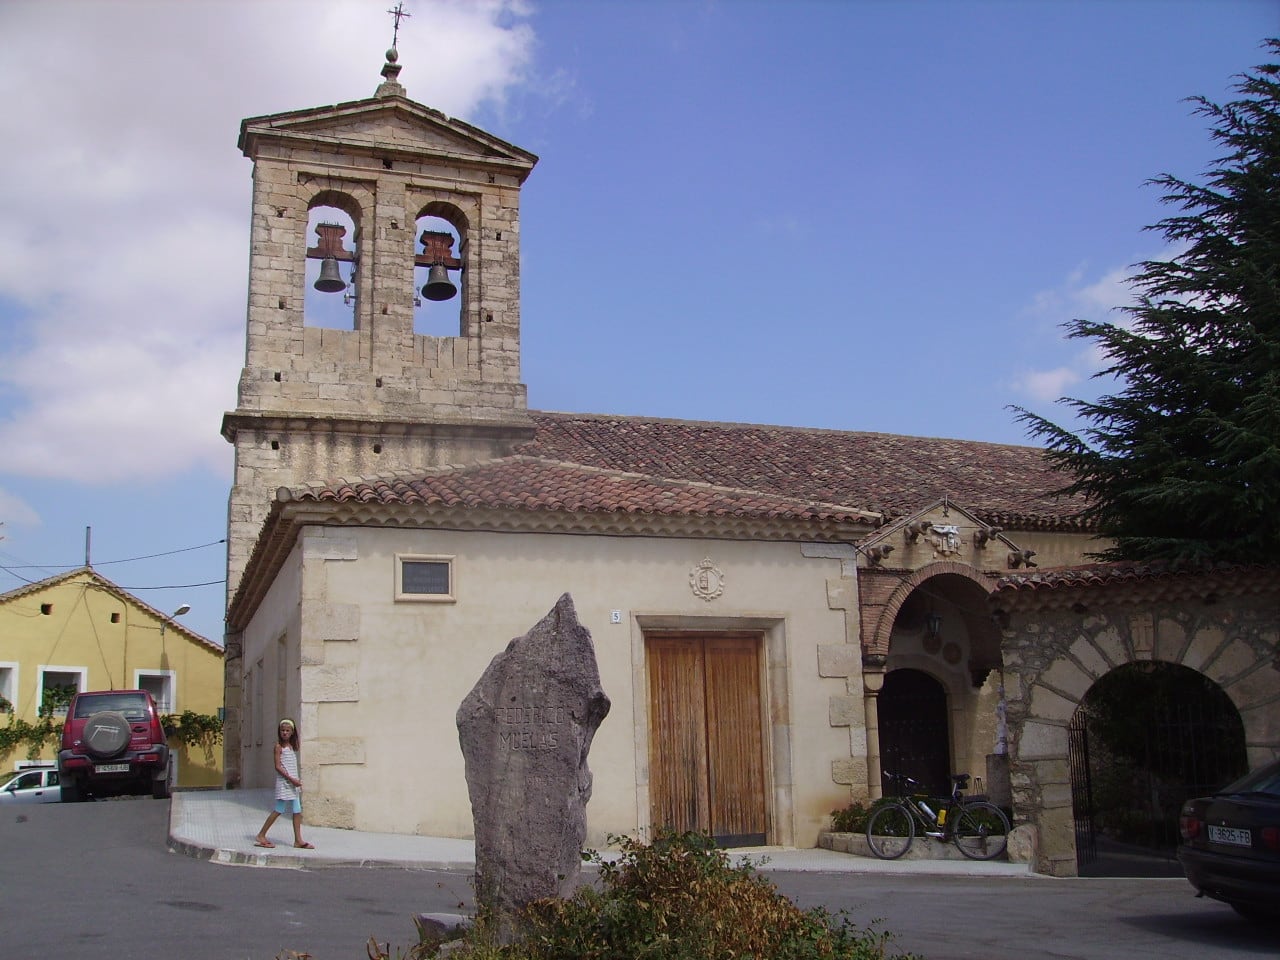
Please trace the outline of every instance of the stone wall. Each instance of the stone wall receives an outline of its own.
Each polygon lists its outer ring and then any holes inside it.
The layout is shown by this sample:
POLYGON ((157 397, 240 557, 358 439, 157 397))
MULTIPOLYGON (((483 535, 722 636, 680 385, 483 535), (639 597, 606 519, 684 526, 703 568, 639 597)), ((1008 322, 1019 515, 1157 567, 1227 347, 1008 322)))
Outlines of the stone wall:
POLYGON ((1146 578, 1056 582, 1042 580, 1031 588, 1005 585, 991 599, 1003 627, 1003 650, 1010 742, 1012 791, 1016 820, 1033 825, 1038 839, 1035 870, 1057 876, 1074 876, 1077 870, 1068 751, 1068 724, 1094 682, 1123 664, 1158 660, 1191 668, 1214 680, 1234 703, 1243 722, 1251 767, 1280 755, 1280 603, 1280 576, 1266 570, 1224 575, 1165 575, 1146 578))

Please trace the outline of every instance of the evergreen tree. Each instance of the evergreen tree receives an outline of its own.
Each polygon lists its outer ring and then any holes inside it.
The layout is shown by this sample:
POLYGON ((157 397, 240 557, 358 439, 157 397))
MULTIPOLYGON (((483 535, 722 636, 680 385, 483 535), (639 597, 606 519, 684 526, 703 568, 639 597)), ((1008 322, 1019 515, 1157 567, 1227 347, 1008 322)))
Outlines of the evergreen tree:
MULTIPOLYGON (((1074 478, 1063 491, 1088 497, 1087 515, 1114 544, 1100 559, 1164 560, 1183 565, 1210 561, 1280 564, 1280 63, 1270 63, 1240 76, 1234 90, 1241 98, 1221 106, 1197 96, 1195 114, 1211 118, 1212 138, 1226 150, 1199 186, 1165 174, 1150 181, 1164 189, 1163 201, 1179 211, 1146 229, 1160 232, 1180 251, 1170 260, 1143 261, 1128 282, 1136 297, 1121 323, 1074 320, 1065 325, 1069 337, 1096 341, 1109 364, 1094 377, 1115 377, 1120 389, 1093 402, 1064 398, 1086 425, 1076 434, 1024 409, 1014 408, 1032 436, 1046 444, 1052 465, 1074 478)), ((1264 43, 1269 58, 1280 61, 1280 39, 1264 43)))

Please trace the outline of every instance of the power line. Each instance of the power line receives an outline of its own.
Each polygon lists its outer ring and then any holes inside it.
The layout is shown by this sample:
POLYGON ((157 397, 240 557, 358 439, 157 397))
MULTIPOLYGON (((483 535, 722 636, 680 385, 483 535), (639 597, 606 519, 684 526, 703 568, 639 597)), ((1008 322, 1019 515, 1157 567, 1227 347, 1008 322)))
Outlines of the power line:
POLYGON ((25 569, 28 567, 13 568, 7 567, 9 566, 0 565, 0 569, 11 575, 17 579, 29 584, 33 584, 37 582, 14 572, 14 569, 25 569))
POLYGON ((213 585, 225 585, 226 579, 210 581, 200 583, 182 584, 142 587, 125 587, 121 586, 120 589, 130 592, 137 592, 147 590, 181 589, 201 587, 213 585))
MULTIPOLYGON (((91 565, 95 567, 125 563, 174 555, 224 544, 228 541, 224 538, 219 540, 195 546, 158 553, 130 558, 108 561, 97 561, 91 565)), ((27 564, 7 566, 0 566, 0 568, 10 572, 20 569, 38 569, 49 570, 74 569, 84 565, 83 563, 71 564, 52 565, 44 564, 27 564)))

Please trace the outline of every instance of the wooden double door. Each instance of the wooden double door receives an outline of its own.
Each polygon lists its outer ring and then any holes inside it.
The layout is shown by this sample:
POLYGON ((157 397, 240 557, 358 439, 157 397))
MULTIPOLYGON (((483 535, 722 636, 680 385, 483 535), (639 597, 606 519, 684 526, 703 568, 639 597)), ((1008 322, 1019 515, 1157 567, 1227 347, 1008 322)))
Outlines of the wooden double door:
POLYGON ((765 747, 761 674, 761 639, 758 635, 720 634, 712 635, 650 635, 646 637, 649 686, 649 776, 652 824, 680 831, 698 830, 711 834, 722 847, 764 845, 767 835, 765 747))

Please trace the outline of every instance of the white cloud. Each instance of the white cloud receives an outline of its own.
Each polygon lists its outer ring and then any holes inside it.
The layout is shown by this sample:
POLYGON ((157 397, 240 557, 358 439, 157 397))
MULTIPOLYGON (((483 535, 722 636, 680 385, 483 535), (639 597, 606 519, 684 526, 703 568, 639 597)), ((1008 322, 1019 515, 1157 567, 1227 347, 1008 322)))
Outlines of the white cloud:
POLYGON ((1121 315, 1117 312, 1116 308, 1132 301, 1132 294, 1126 282, 1133 273, 1129 267, 1111 269, 1094 282, 1081 285, 1082 276, 1077 275, 1073 278, 1075 282, 1068 288, 1070 293, 1069 302, 1073 303, 1082 313, 1091 316, 1103 317, 1117 323, 1121 315))
MULTIPOLYGON (((1096 342, 1069 340, 1063 336, 1062 325, 1075 318, 1126 325, 1128 316, 1118 309, 1133 302, 1133 295, 1127 283, 1134 270, 1127 265, 1092 273, 1084 266, 1074 267, 1057 287, 1036 292, 1023 315, 1042 332, 1040 353, 1045 365, 1022 370, 1013 376, 1008 384, 1021 401, 1036 404, 1052 403, 1065 396, 1071 388, 1088 380, 1107 363, 1096 342)), ((1160 257, 1172 255, 1173 251, 1165 251, 1160 257)))
POLYGON ((1070 386, 1081 381, 1083 377, 1079 372, 1067 367, 1059 367, 1052 370, 1027 372, 1016 378, 1013 385, 1018 392, 1039 403, 1052 403, 1063 397, 1070 386))
POLYGON ((0 540, 4 539, 4 530, 6 525, 37 526, 42 522, 36 510, 18 496, 0 488, 0 540))
MULTIPOLYGON (((1116 385, 1110 378, 1095 376, 1112 362, 1095 340, 1068 340, 1063 336, 1062 325, 1075 318, 1109 323, 1132 330, 1134 320, 1120 308, 1134 303, 1134 292, 1127 283, 1137 269, 1130 264, 1092 273, 1082 265, 1072 269, 1057 287, 1036 292, 1024 312, 1025 318, 1043 333, 1040 351, 1044 364, 1018 371, 1007 384, 1023 404, 1048 405, 1068 395, 1091 401, 1116 385)), ((1147 258, 1157 261, 1173 260, 1186 251, 1186 243, 1168 244, 1147 258)))
MULTIPOLYGON (((6 175, 0 182, 0 387, 0 471, 25 475, 105 481, 173 474, 199 464, 228 471, 230 448, 217 433, 222 412, 233 407, 243 347, 250 167, 234 146, 242 118, 372 96, 392 27, 382 5, 342 0, 69 2, 56 7, 36 0, 9 0, 0 6, 0 140, 6 144, 6 175)), ((401 81, 412 98, 464 118, 483 105, 498 105, 529 76, 535 41, 521 0, 419 0, 400 29, 401 81)))

